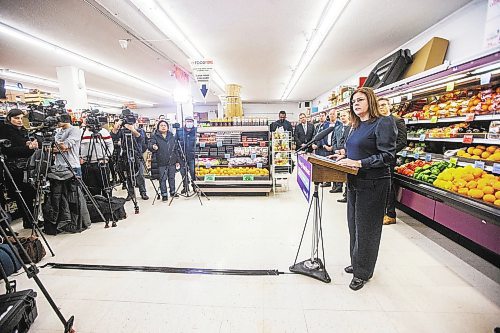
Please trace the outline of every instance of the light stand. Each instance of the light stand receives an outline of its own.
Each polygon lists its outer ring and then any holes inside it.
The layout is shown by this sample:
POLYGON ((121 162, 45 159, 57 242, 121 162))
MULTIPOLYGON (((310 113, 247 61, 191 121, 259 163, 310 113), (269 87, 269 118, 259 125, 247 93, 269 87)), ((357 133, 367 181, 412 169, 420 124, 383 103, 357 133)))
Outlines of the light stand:
POLYGON ((322 205, 323 193, 321 196, 321 202, 319 196, 319 182, 314 182, 314 190, 313 197, 310 203, 300 242, 295 259, 294 264, 288 268, 292 272, 308 276, 327 283, 331 282, 331 279, 326 270, 326 264, 325 259, 322 226, 322 205), (314 205, 313 218, 312 243, 311 250, 311 257, 301 262, 297 262, 298 257, 310 215, 312 206, 314 205), (319 246, 321 242, 322 261, 319 257, 319 246))

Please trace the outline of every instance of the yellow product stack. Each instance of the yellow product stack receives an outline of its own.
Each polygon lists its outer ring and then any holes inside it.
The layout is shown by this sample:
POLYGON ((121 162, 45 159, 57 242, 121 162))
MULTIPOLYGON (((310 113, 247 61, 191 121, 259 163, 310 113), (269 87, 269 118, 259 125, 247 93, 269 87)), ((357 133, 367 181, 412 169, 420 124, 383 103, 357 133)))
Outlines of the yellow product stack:
POLYGON ((34 104, 38 105, 43 102, 47 99, 52 99, 52 97, 50 93, 43 92, 38 90, 32 90, 28 93, 24 95, 25 103, 30 104, 34 104))
POLYGON ((243 111, 240 93, 241 86, 234 84, 226 84, 226 107, 225 114, 226 118, 241 117, 243 116, 243 111))

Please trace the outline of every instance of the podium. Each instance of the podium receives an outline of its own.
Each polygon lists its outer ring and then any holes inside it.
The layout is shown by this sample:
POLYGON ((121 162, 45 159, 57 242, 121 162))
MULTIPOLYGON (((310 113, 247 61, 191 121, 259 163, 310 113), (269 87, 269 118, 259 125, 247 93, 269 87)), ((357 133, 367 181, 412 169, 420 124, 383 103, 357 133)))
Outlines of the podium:
POLYGON ((312 164, 311 180, 314 185, 314 190, 312 198, 310 202, 306 219, 294 263, 289 269, 291 272, 311 277, 327 283, 332 281, 326 269, 323 238, 322 223, 322 198, 319 197, 319 185, 324 182, 347 182, 347 174, 357 175, 358 169, 338 165, 337 163, 332 160, 325 157, 314 155, 307 155, 307 161, 312 164), (307 226, 311 213, 313 206, 314 208, 312 216, 313 223, 312 230, 312 241, 310 258, 300 262, 297 262, 307 226), (321 248, 322 260, 320 257, 320 246, 321 248))

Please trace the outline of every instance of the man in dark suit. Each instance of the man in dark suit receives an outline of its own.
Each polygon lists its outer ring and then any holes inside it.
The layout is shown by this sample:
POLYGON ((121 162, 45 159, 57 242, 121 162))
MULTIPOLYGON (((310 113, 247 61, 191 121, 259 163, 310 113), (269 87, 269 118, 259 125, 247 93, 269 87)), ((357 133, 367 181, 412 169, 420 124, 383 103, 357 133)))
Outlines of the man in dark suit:
MULTIPOLYGON (((332 153, 337 154, 339 153, 341 149, 345 149, 345 143, 350 132, 349 117, 349 110, 344 110, 340 112, 340 117, 341 126, 337 127, 334 132, 332 139, 332 145, 333 149, 332 153)), ((343 183, 338 183, 337 187, 331 189, 329 193, 338 193, 342 192, 343 183)), ((343 199, 336 200, 339 202, 346 202, 346 191, 344 191, 343 199)))
MULTIPOLYGON (((398 132, 396 142, 396 154, 406 147, 407 143, 407 131, 406 126, 403 119, 397 116, 391 114, 391 107, 388 99, 383 97, 378 99, 379 108, 381 114, 385 116, 392 117, 396 125, 398 132)), ((395 206, 396 198, 394 184, 394 170, 396 163, 396 157, 391 164, 391 185, 389 189, 389 192, 386 205, 386 214, 384 217, 383 224, 387 225, 396 223, 396 213, 395 206)))
POLYGON ((298 149, 302 147, 307 143, 312 140, 314 132, 314 125, 307 121, 307 117, 306 117, 305 113, 299 113, 299 123, 295 127, 294 135, 294 139, 296 144, 296 148, 298 149))
MULTIPOLYGON (((327 115, 326 111, 321 111, 319 114, 319 118, 320 122, 315 126, 315 130, 313 136, 317 135, 320 132, 327 129, 330 125, 330 124, 327 120, 327 115)), ((315 142, 312 145, 313 150, 314 148, 314 153, 321 156, 327 156, 328 154, 327 149, 326 151, 325 147, 327 144, 327 137, 315 142)))

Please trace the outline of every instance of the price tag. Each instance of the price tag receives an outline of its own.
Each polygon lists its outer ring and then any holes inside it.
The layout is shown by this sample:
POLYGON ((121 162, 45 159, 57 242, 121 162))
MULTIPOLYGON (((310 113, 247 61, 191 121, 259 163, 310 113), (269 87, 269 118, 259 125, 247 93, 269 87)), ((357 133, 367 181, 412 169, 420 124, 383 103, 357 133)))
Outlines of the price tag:
POLYGON ((463 143, 467 144, 471 144, 473 141, 473 135, 467 134, 469 135, 464 135, 463 139, 463 143))
POLYGON ((242 180, 245 181, 254 181, 254 175, 243 175, 243 176, 242 180))
POLYGON ((484 170, 485 166, 485 162, 483 161, 475 161, 474 166, 475 168, 479 168, 484 170))
POLYGON ((432 160, 432 155, 431 153, 427 153, 425 156, 425 161, 427 162, 431 162, 432 160))
POLYGON ((458 161, 458 159, 456 158, 450 158, 450 159, 449 161, 452 166, 456 166, 458 161))
POLYGON ((225 152, 224 157, 225 159, 229 159, 230 158, 230 154, 226 153, 225 152))
POLYGON ((424 134, 420 134, 419 139, 419 141, 425 141, 426 137, 426 136, 425 132, 424 134))
POLYGON ((253 152, 250 156, 252 160, 255 159, 256 159, 256 154, 254 153, 253 152))
POLYGON ((498 163, 494 163, 493 166, 492 173, 496 174, 500 174, 500 164, 498 163))
POLYGON ((417 152, 415 152, 414 155, 414 159, 419 159, 420 158, 420 154, 417 152))
POLYGON ((437 123, 438 121, 438 117, 437 116, 433 116, 432 118, 431 116, 430 122, 433 123, 437 123))
POLYGON ((398 104, 396 103, 401 103, 402 98, 400 97, 402 96, 397 96, 393 98, 393 103, 398 104))
POLYGON ((206 146, 206 143, 204 142, 200 142, 199 145, 202 149, 203 148, 206 146))
POLYGON ((406 100, 411 100, 412 98, 412 93, 408 93, 406 97, 408 99, 406 100))
POLYGON ((243 147, 247 147, 250 145, 246 142, 243 142, 242 145, 243 147))
POLYGON ((260 147, 265 147, 266 146, 266 142, 264 141, 262 141, 259 143, 260 147))
POLYGON ((211 174, 207 175, 204 176, 204 181, 210 182, 215 181, 215 175, 211 174))
POLYGON ((490 73, 486 73, 481 75, 480 78, 480 84, 483 85, 489 84, 491 80, 491 71, 490 73))
POLYGON ((471 122, 474 121, 475 115, 474 113, 468 113, 467 115, 466 113, 466 117, 465 121, 467 122, 471 122))
POLYGON ((402 158, 403 157, 407 157, 407 153, 409 153, 405 150, 404 149, 401 153, 402 158))
POLYGON ((404 123, 407 125, 409 122, 409 118, 404 118, 404 123))
POLYGON ((211 168, 212 167, 211 163, 206 163, 205 166, 207 168, 211 168))
POLYGON ((222 141, 217 141, 217 147, 222 147, 223 145, 222 141))
POLYGON ((455 82, 449 82, 448 84, 447 82, 446 89, 447 92, 452 91, 454 90, 454 86, 455 82))
POLYGON ((257 168, 262 168, 263 166, 263 164, 261 163, 257 163, 257 168))

